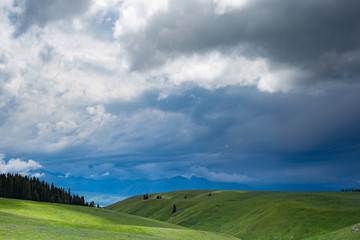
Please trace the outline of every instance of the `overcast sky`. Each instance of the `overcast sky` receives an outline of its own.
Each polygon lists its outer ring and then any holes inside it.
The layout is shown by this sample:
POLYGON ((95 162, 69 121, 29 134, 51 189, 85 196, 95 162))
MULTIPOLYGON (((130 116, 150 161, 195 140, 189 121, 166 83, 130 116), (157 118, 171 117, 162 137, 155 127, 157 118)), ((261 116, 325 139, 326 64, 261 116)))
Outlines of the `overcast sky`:
POLYGON ((258 186, 277 184, 308 184, 335 187, 356 185, 360 183, 360 40, 360 1, 356 0, 180 0, 77 0, 0 0, 0 172, 15 172, 45 177, 52 181, 73 177, 103 181, 147 179, 151 180, 168 179, 179 176, 203 178, 213 182, 234 183, 258 186))

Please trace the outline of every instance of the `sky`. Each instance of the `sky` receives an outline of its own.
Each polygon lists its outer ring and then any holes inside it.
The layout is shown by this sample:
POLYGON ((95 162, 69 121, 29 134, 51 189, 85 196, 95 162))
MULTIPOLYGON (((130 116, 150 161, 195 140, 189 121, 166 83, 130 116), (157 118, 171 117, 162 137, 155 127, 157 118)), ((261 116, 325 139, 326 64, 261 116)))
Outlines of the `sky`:
POLYGON ((277 0, 91 0, 1 0, 0 8, 0 172, 35 176, 82 193, 104 204, 135 194, 191 188, 218 189, 293 190, 337 190, 343 187, 357 187, 360 183, 360 31, 360 2, 356 0, 303 0, 299 1, 277 0))

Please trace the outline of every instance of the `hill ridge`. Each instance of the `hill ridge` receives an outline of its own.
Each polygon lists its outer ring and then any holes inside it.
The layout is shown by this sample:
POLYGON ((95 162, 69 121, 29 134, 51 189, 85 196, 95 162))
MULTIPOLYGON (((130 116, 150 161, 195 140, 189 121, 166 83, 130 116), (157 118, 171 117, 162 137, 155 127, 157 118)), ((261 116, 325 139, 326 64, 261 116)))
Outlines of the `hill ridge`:
POLYGON ((360 193, 324 192, 312 192, 252 191, 230 190, 182 190, 160 193, 148 194, 148 200, 143 200, 143 195, 134 196, 109 206, 106 208, 114 210, 151 218, 192 228, 197 230, 201 230, 224 233, 243 239, 290 239, 293 235, 293 239, 302 239, 330 233, 355 224, 359 222, 358 216, 360 212, 360 193), (170 218, 173 204, 177 207, 178 211, 170 218), (161 195, 162 199, 155 199, 161 195))

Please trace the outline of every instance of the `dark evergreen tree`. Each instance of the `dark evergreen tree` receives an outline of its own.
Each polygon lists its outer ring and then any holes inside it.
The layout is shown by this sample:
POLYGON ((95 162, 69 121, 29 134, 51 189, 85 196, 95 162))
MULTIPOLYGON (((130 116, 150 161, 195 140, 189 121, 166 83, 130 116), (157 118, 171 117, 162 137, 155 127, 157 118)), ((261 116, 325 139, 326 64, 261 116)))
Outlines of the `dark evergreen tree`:
POLYGON ((4 197, 5 195, 6 178, 6 175, 5 174, 1 174, 0 177, 0 197, 4 197))
POLYGON ((13 194, 13 187, 14 189, 13 182, 13 175, 9 173, 8 172, 7 176, 5 188, 5 197, 13 198, 14 197, 13 194))
POLYGON ((175 204, 173 204, 173 208, 172 213, 173 215, 177 210, 177 209, 175 204))
POLYGON ((72 202, 71 191, 69 187, 68 192, 68 203, 70 204, 74 204, 72 202))
POLYGON ((31 191, 29 179, 28 180, 27 176, 25 176, 23 184, 23 199, 30 200, 31 198, 31 191))
POLYGON ((50 202, 55 202, 55 190, 53 182, 51 185, 50 192, 50 202))

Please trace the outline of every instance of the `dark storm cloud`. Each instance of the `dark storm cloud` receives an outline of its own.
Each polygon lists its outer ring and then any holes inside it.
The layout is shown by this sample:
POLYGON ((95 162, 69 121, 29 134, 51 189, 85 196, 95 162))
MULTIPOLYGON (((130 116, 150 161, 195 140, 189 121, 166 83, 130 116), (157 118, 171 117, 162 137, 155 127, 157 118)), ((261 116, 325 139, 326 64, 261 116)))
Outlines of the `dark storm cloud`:
POLYGON ((360 137, 360 129, 357 123, 360 119, 360 108, 357 102, 360 102, 359 87, 347 87, 340 89, 336 88, 330 89, 325 94, 316 96, 300 93, 291 95, 285 94, 271 94, 258 92, 254 89, 233 88, 220 90, 210 94, 203 91, 198 92, 198 97, 202 98, 202 103, 198 104, 190 111, 193 121, 199 125, 206 126, 209 131, 199 139, 196 139, 197 145, 205 147, 207 151, 225 151, 229 150, 243 152, 245 151, 255 153, 259 151, 264 152, 292 153, 307 152, 326 149, 339 149, 358 146, 360 137))
POLYGON ((168 11, 158 13, 151 18, 144 31, 126 34, 119 39, 126 45, 132 58, 134 69, 142 69, 152 67, 163 63, 170 58, 185 54, 201 53, 207 51, 218 50, 224 53, 228 51, 236 51, 249 57, 265 57, 274 65, 280 65, 293 66, 312 75, 313 79, 355 80, 359 77, 360 56, 360 16, 357 11, 360 7, 360 2, 355 0, 328 0, 312 1, 308 0, 298 1, 277 0, 271 1, 259 0, 250 2, 242 9, 236 10, 219 15, 215 15, 214 4, 209 1, 170 1, 168 11))
MULTIPOLYGON (((353 171, 358 162, 360 139, 360 106, 359 87, 331 88, 325 93, 317 95, 310 95, 306 93, 285 94, 281 93, 273 94, 260 92, 253 88, 231 87, 210 91, 199 88, 190 90, 179 96, 174 96, 158 101, 156 93, 148 93, 136 102, 126 104, 121 103, 105 106, 109 113, 117 116, 121 112, 129 116, 142 109, 155 108, 167 114, 182 114, 193 123, 192 137, 185 142, 180 141, 184 137, 182 123, 164 124, 150 132, 145 131, 147 123, 137 126, 143 132, 140 139, 127 139, 128 148, 136 149, 133 154, 123 155, 113 152, 114 156, 110 156, 108 152, 98 152, 92 157, 94 147, 83 145, 83 151, 79 151, 79 146, 70 150, 71 156, 88 156, 83 164, 99 164, 99 159, 107 163, 112 163, 123 170, 144 164, 152 164, 166 172, 187 172, 190 167, 204 166, 213 172, 221 171, 231 173, 245 174, 261 183, 297 183, 322 182, 333 183, 357 181, 358 173, 353 171)), ((123 136, 113 134, 114 143, 122 141, 123 136)), ((126 125, 112 126, 110 131, 115 132, 126 125)), ((96 138, 105 139, 103 135, 96 135, 96 138)), ((61 156, 65 152, 58 154, 57 159, 61 156)), ((98 129, 102 132, 107 129, 98 129)), ((107 142, 110 146, 113 142, 107 142)))
POLYGON ((16 30, 13 36, 19 36, 28 30, 31 26, 36 25, 40 27, 44 27, 47 23, 63 19, 70 19, 79 14, 87 10, 91 3, 91 0, 78 0, 74 1, 70 0, 19 0, 15 1, 14 5, 22 8, 23 12, 16 14, 11 15, 10 18, 16 25, 16 30))
POLYGON ((360 139, 360 106, 359 86, 347 86, 342 88, 334 87, 319 95, 311 95, 307 93, 279 94, 262 93, 252 88, 225 88, 211 92, 201 89, 196 89, 183 95, 180 99, 168 99, 159 107, 164 110, 176 110, 188 115, 193 122, 207 130, 197 135, 191 143, 185 148, 188 152, 186 158, 191 158, 194 163, 203 164, 216 169, 220 167, 225 171, 231 172, 235 169, 261 181, 270 181, 286 183, 313 182, 325 182, 332 183, 344 181, 357 181, 358 174, 353 171, 351 166, 356 166, 358 162, 360 139), (203 156, 196 156, 197 153, 217 154, 214 158, 203 156), (176 107, 180 101, 186 103, 181 107, 176 107))
POLYGON ((233 179, 256 179, 257 183, 322 182, 333 183, 337 181, 357 182, 360 176, 354 169, 358 169, 360 138, 360 87, 358 81, 360 73, 360 18, 357 13, 360 5, 356 0, 320 0, 316 1, 258 0, 250 1, 242 7, 218 13, 214 1, 195 0, 169 1, 168 9, 162 1, 122 1, 112 5, 99 0, 87 11, 90 1, 52 0, 16 1, 22 12, 10 16, 11 22, 0 22, 5 29, 2 41, 4 50, 10 50, 0 54, 0 82, 0 125, 2 132, 0 152, 10 156, 39 160, 46 170, 62 176, 108 177, 121 178, 191 176, 233 179), (63 20, 69 24, 75 17, 80 23, 65 25, 50 23, 63 20), (33 41, 47 25, 52 30, 33 41))
MULTIPOLYGON (((242 154, 276 154, 283 155, 292 154, 292 160, 297 162, 297 154, 305 154, 338 151, 353 151, 360 143, 360 127, 358 123, 360 119, 359 94, 360 86, 329 87, 324 93, 312 94, 301 92, 291 94, 279 93, 275 94, 260 92, 254 88, 232 87, 223 88, 211 91, 200 88, 191 89, 178 96, 171 96, 162 100, 157 100, 157 93, 148 93, 136 102, 113 104, 106 107, 111 114, 118 115, 120 111, 125 111, 128 116, 141 109, 155 108, 167 114, 174 113, 183 115, 185 119, 189 119, 199 131, 193 132, 194 136, 189 142, 176 144, 177 129, 167 129, 166 142, 175 144, 164 145, 162 142, 154 148, 156 154, 160 153, 166 155, 184 150, 185 154, 198 153, 215 153, 234 154, 228 159, 233 159, 242 154)), ((179 123, 169 127, 179 128, 179 123)), ((143 136, 146 140, 153 141, 153 139, 143 136)), ((315 162, 317 157, 312 158, 315 162)))

